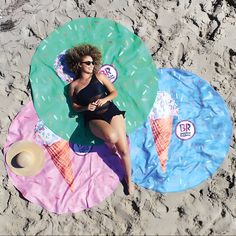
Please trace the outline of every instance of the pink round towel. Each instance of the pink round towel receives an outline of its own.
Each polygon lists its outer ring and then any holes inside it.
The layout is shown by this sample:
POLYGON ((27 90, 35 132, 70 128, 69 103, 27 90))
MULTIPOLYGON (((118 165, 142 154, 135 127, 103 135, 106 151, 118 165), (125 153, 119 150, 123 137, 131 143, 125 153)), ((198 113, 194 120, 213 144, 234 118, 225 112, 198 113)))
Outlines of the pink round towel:
POLYGON ((15 175, 8 167, 6 163, 7 172, 10 178, 15 187, 19 190, 26 199, 52 212, 60 214, 65 213, 74 213, 94 206, 98 204, 111 194, 117 188, 118 184, 124 175, 120 158, 113 154, 111 152, 105 145, 94 145, 88 154, 78 155, 71 150, 70 151, 71 164, 73 171, 74 178, 72 190, 54 163, 46 148, 41 144, 37 142, 35 135, 35 126, 39 120, 33 106, 32 102, 29 102, 19 113, 13 121, 10 127, 6 142, 4 146, 4 153, 5 157, 10 146, 14 143, 23 139, 36 142, 43 147, 45 156, 45 165, 43 169, 38 175, 30 177, 24 177, 15 175))

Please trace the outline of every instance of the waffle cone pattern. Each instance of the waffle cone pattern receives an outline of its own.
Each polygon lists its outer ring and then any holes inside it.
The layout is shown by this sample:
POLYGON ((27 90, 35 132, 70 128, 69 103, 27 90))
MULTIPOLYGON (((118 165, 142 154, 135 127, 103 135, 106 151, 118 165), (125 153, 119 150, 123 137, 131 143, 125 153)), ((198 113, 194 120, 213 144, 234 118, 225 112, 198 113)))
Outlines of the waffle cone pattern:
POLYGON ((67 141, 63 140, 59 140, 51 145, 46 147, 48 152, 50 155, 55 165, 69 186, 72 192, 74 192, 74 188, 73 183, 74 177, 71 160, 70 157, 70 149, 69 144, 67 141))
POLYGON ((171 138, 172 130, 173 118, 171 115, 170 117, 164 118, 160 118, 153 120, 154 119, 150 119, 150 122, 153 136, 155 145, 159 160, 161 164, 162 171, 165 172, 166 168, 166 162, 168 158, 168 150, 171 138))

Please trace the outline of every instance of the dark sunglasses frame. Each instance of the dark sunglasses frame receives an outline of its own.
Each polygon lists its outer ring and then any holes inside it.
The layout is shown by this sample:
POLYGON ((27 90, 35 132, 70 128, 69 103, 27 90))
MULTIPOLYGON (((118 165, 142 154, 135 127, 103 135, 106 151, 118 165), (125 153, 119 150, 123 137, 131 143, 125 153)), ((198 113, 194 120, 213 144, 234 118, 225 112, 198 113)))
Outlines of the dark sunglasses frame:
POLYGON ((95 62, 93 61, 85 61, 83 62, 84 61, 80 62, 82 64, 83 63, 87 65, 92 65, 90 64, 95 65, 95 62))

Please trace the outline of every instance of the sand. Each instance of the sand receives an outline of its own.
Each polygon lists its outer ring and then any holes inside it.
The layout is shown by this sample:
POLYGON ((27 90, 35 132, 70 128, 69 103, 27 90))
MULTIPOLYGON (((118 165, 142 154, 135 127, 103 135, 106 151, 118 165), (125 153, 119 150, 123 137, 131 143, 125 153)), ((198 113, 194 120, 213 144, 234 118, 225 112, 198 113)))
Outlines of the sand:
POLYGON ((196 188, 179 193, 160 194, 137 186, 133 196, 125 196, 121 184, 114 193, 98 206, 72 215, 58 215, 50 213, 38 206, 29 202, 22 198, 9 179, 4 164, 4 158, 1 152, 0 170, 1 175, 0 196, 0 235, 87 235, 94 234, 167 235, 236 235, 236 192, 235 181, 236 159, 236 25, 236 0, 195 1, 187 0, 176 1, 112 0, 52 0, 31 1, 23 0, 1 0, 0 7, 0 130, 0 143, 2 148, 5 142, 8 128, 12 120, 20 109, 32 99, 28 85, 31 58, 40 42, 57 27, 73 19, 81 17, 105 17, 119 22, 141 37, 152 55, 157 67, 181 68, 189 70, 207 80, 225 100, 229 108, 234 126, 232 141, 228 155, 223 164, 213 176, 196 188))

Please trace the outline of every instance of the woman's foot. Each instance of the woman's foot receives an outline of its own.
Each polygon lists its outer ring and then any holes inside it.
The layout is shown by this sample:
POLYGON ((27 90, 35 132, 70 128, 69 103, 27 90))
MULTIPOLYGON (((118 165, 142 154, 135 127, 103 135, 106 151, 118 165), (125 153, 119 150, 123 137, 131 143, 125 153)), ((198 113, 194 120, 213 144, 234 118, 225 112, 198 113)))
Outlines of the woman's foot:
POLYGON ((129 183, 127 183, 128 189, 128 191, 129 195, 133 195, 135 188, 134 183, 132 181, 129 183))
POLYGON ((135 188, 135 186, 133 182, 132 181, 128 181, 126 177, 121 181, 124 188, 124 193, 127 195, 133 195, 135 188))

